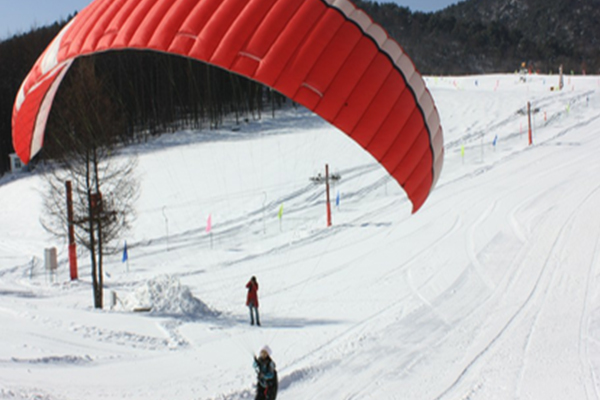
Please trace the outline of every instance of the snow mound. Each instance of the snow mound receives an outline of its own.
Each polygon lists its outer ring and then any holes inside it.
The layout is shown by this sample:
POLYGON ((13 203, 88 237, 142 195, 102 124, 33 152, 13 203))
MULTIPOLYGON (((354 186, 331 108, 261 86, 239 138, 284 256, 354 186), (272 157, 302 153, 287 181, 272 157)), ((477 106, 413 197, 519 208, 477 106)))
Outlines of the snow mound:
POLYGON ((212 310, 204 303, 199 299, 193 296, 189 288, 181 284, 178 278, 170 275, 163 275, 150 280, 136 288, 133 292, 120 301, 121 307, 127 311, 145 311, 154 313, 174 315, 199 316, 218 316, 217 312, 212 310))

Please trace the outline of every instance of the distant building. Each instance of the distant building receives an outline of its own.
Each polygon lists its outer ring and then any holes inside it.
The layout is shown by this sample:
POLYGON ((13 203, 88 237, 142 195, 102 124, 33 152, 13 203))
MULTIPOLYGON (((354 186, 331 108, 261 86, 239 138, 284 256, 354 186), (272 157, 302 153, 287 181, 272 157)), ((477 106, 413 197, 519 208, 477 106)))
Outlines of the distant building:
POLYGON ((19 172, 23 170, 25 166, 20 159, 16 154, 17 153, 13 153, 9 155, 10 161, 10 169, 11 173, 14 173, 19 172))

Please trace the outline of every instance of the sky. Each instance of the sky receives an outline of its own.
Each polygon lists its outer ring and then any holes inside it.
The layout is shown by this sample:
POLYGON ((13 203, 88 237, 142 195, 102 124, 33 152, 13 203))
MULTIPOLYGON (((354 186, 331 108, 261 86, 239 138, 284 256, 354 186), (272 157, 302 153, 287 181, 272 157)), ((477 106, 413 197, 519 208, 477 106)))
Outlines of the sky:
POLYGON ((89 400, 249 400, 255 380, 251 357, 268 344, 280 375, 279 399, 417 399, 421 400, 600 399, 600 201, 600 134, 600 80, 598 76, 566 76, 564 91, 555 90, 557 77, 505 75, 426 78, 444 129, 444 165, 437 185, 415 215, 403 191, 373 158, 338 130, 302 108, 290 108, 236 125, 234 116, 217 129, 200 133, 184 130, 126 148, 118 156, 136 155, 140 193, 131 230, 120 239, 127 242, 127 261, 120 252, 104 257, 104 310, 93 309, 89 255, 79 248, 79 280, 70 281, 66 241, 51 236, 41 227, 44 181, 37 172, 3 176, 0 184, 0 399, 89 400), (326 164, 341 177, 332 186, 332 227, 326 227, 325 187, 310 181, 326 164), (253 274, 258 278, 261 328, 249 325, 245 285, 253 274), (44 269, 44 249, 56 247, 59 265, 54 272, 44 269), (532 145, 528 143, 526 104, 532 103, 532 145))
MULTIPOLYGON (((76 11, 79 11, 89 4, 91 0, 20 0, 16 1, 12 0, 0 0, 1 7, 0 14, 0 39, 4 39, 16 34, 26 32, 33 28, 51 24, 58 20, 65 19, 76 11)), ((422 11, 426 12, 435 11, 457 2, 456 0, 401 0, 395 2, 400 5, 409 7, 412 11, 422 11)))

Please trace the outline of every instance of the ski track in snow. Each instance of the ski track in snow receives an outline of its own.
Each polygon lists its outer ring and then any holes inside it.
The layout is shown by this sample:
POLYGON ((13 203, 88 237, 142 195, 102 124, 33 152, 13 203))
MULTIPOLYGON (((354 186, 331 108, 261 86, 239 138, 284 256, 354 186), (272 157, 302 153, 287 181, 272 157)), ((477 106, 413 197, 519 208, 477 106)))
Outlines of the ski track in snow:
MULTIPOLYGON (((484 349, 476 355, 460 374, 454 383, 436 398, 452 398, 452 391, 464 378, 469 371, 485 354, 491 350, 502 337, 514 324, 529 324, 529 330, 523 351, 521 371, 514 398, 530 397, 524 396, 521 389, 527 365, 528 355, 532 338, 536 334, 537 326, 541 314, 545 309, 546 299, 551 293, 558 269, 556 261, 557 257, 556 253, 561 250, 558 246, 559 241, 563 240, 564 232, 569 225, 577 216, 580 208, 587 203, 596 205, 598 201, 589 201, 600 187, 596 187, 591 193, 582 200, 579 205, 575 206, 573 212, 561 224, 559 232, 550 248, 549 253, 538 275, 530 293, 522 304, 484 349), (524 316, 530 308, 533 308, 534 316, 524 316), (525 318, 532 322, 524 322, 525 318), (534 302, 540 303, 533 306, 534 302), (543 285, 541 283, 548 281, 543 285)), ((518 206, 521 208, 528 204, 535 203, 537 198, 543 195, 537 195, 518 206)), ((511 215, 518 237, 522 237, 521 230, 518 225, 514 223, 514 216, 516 212, 512 211, 511 215)), ((556 137, 561 136, 574 128, 568 128, 556 137)), ((584 340, 580 335, 579 339, 580 347, 584 340)), ((473 225, 469 230, 473 230, 477 227, 473 225)), ((583 311, 581 320, 586 316, 583 311)), ((474 252, 471 252, 472 258, 475 258, 474 252)), ((478 391, 472 390, 471 395, 478 391)), ((586 125, 592 121, 586 121, 586 125)), ((584 311, 586 306, 584 303, 584 311)))
MULTIPOLYGON (((520 379, 515 397, 521 399, 521 383, 524 378, 527 367, 527 362, 533 336, 536 335, 542 312, 546 311, 548 299, 557 283, 556 281, 559 270, 560 257, 556 254, 564 250, 557 245, 568 235, 567 229, 572 223, 574 219, 580 216, 581 208, 587 203, 597 205, 599 200, 593 199, 593 195, 597 197, 600 190, 600 186, 596 186, 594 190, 575 207, 573 213, 568 216, 562 225, 554 243, 551 248, 539 278, 537 281, 531 296, 527 299, 526 306, 535 295, 540 299, 533 318, 531 324, 524 350, 523 365, 520 379), (550 275, 543 280, 548 282, 543 286, 540 284, 545 275, 550 275), (552 271, 545 271, 550 268, 552 271)), ((579 314, 582 316, 577 320, 581 321, 585 315, 587 296, 586 294, 581 311, 576 309, 571 311, 575 314, 579 314)), ((579 326, 578 348, 581 348, 584 340, 581 334, 581 322, 579 326)), ((600 236, 600 232, 596 231, 594 236, 596 244, 600 236)), ((585 398, 589 398, 587 392, 585 398)), ((593 264, 588 269, 589 272, 593 264)), ((579 355, 581 362, 581 352, 579 355)), ((588 272, 587 277, 591 275, 588 272)))
POLYGON ((589 344, 590 337, 589 337, 591 313, 592 311, 591 286, 599 263, 598 254, 600 250, 600 233, 598 233, 596 239, 593 252, 594 256, 589 266, 588 273, 585 286, 584 303, 579 326, 579 337, 580 337, 578 349, 581 362, 581 366, 588 378, 585 382, 586 399, 600 399, 600 392, 597 385, 593 385, 597 381, 591 360, 589 344))

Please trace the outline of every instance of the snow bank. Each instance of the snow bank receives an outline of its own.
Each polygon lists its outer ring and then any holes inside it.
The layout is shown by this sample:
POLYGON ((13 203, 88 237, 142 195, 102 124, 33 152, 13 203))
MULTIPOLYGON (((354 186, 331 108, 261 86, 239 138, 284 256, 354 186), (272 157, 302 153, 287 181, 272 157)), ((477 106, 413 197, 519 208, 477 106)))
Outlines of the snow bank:
POLYGON ((154 313, 174 315, 182 315, 198 317, 207 316, 215 316, 219 314, 211 309, 199 299, 193 296, 189 288, 182 285, 177 277, 169 275, 162 275, 150 280, 136 288, 134 292, 121 299, 116 306, 125 311, 146 311, 154 313))

